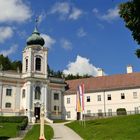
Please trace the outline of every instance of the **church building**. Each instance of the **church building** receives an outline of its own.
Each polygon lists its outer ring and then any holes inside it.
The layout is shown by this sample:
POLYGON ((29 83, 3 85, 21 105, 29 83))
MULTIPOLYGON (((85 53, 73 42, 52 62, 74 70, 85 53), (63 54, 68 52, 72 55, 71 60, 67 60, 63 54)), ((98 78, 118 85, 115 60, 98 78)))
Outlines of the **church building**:
POLYGON ((36 117, 36 119, 40 119, 40 109, 42 104, 45 109, 45 118, 48 122, 54 119, 64 119, 73 120, 77 119, 78 115, 76 111, 76 100, 77 86, 81 83, 85 85, 85 92, 84 103, 85 107, 84 114, 88 114, 92 116, 95 116, 103 114, 108 114, 109 117, 120 108, 124 108, 128 112, 135 113, 139 113, 140 105, 140 73, 134 73, 131 66, 127 66, 127 74, 122 74, 107 76, 103 75, 103 72, 100 68, 98 77, 93 77, 66 81, 63 79, 48 76, 47 69, 48 60, 47 59, 48 53, 48 49, 44 45, 44 39, 40 35, 36 27, 31 36, 27 40, 26 45, 23 51, 22 55, 22 72, 16 71, 0 71, 0 115, 3 116, 24 115, 28 116, 30 123, 33 117, 36 117))
POLYGON ((40 119, 40 108, 43 103, 45 110, 45 117, 53 119, 54 118, 62 119, 63 106, 63 96, 65 88, 66 85, 64 80, 55 78, 48 77, 47 68, 47 60, 48 50, 47 48, 43 46, 45 42, 44 41, 37 29, 38 28, 35 28, 32 34, 27 40, 27 42, 26 46, 23 51, 22 64, 22 73, 18 72, 20 71, 15 72, 11 71, 0 71, 0 115, 27 115, 30 121, 34 116, 38 119, 40 119))

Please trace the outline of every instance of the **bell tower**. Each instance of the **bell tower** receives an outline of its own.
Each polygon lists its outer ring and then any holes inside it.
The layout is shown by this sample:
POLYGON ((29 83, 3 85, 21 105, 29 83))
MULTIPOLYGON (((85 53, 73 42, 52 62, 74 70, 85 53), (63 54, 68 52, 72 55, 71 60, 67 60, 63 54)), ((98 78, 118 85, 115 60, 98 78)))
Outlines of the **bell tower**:
POLYGON ((27 40, 26 42, 27 44, 24 50, 23 51, 23 61, 22 59, 23 65, 22 69, 23 77, 23 78, 30 77, 43 78, 47 78, 47 61, 48 49, 45 47, 44 46, 45 42, 43 38, 41 37, 39 32, 38 31, 36 26, 32 34, 27 40))

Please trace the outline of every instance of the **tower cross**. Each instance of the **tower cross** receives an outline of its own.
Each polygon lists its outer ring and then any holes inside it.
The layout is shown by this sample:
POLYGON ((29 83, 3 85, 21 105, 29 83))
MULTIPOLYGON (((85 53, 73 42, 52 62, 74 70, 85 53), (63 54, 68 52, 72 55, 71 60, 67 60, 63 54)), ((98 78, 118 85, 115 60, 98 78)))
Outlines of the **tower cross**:
POLYGON ((35 19, 35 26, 37 29, 39 22, 39 17, 38 15, 35 19))

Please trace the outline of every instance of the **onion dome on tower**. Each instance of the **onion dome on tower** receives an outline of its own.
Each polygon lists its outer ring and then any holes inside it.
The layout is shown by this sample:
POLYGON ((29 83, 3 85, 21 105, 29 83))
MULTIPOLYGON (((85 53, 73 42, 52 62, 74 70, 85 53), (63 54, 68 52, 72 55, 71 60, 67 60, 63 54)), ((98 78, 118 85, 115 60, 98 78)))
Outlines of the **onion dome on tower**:
POLYGON ((45 43, 44 39, 41 37, 39 32, 38 31, 36 26, 31 36, 28 38, 26 42, 27 42, 27 45, 39 45, 43 46, 45 43))

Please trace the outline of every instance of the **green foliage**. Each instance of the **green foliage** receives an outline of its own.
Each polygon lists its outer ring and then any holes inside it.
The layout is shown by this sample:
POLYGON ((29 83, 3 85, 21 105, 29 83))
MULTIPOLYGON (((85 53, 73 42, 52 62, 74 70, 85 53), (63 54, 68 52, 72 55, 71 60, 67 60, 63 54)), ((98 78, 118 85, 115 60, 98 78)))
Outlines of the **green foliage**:
POLYGON ((17 136, 18 130, 17 129, 17 125, 20 123, 5 123, 7 122, 3 123, 0 122, 0 127, 1 125, 0 130, 0 140, 7 140, 8 138, 12 138, 17 136))
POLYGON ((4 123, 8 123, 6 122, 11 123, 20 123, 26 118, 28 117, 24 116, 0 116, 0 122, 4 123))
POLYGON ((18 67, 21 72, 22 69, 22 65, 21 61, 11 61, 9 58, 2 55, 0 55, 0 66, 2 70, 17 70, 18 67))
POLYGON ((83 78, 87 78, 91 77, 91 76, 87 74, 82 76, 78 74, 76 75, 70 74, 66 75, 61 71, 60 70, 56 71, 52 70, 49 66, 48 64, 48 75, 52 77, 61 78, 65 78, 67 80, 78 79, 83 78))
POLYGON ((11 62, 8 57, 4 57, 3 55, 0 55, 0 65, 1 65, 3 70, 9 70, 11 67, 11 62))
MULTIPOLYGON (((23 140, 38 140, 40 131, 40 125, 34 125, 32 129, 28 132, 23 140)), ((44 133, 45 131, 45 136, 46 140, 51 140, 53 137, 54 133, 52 127, 51 127, 47 125, 45 125, 44 131, 45 129, 44 133)))
POLYGON ((18 130, 25 130, 28 124, 28 118, 26 116, 23 120, 17 127, 18 130))
POLYGON ((58 120, 53 120, 53 123, 62 123, 70 121, 68 120, 64 120, 56 119, 58 120))
POLYGON ((27 127, 28 123, 28 117, 26 116, 0 116, 0 123, 19 123, 17 126, 17 130, 23 130, 27 127))
POLYGON ((140 115, 132 115, 128 116, 121 116, 109 118, 86 121, 86 125, 85 127, 80 124, 79 121, 77 121, 67 124, 66 125, 71 128, 77 133, 85 140, 136 140, 140 139, 140 132, 139 134, 140 126, 140 115))
POLYGON ((65 75, 65 79, 68 80, 76 79, 87 78, 91 77, 91 76, 87 74, 82 76, 78 74, 77 75, 69 74, 67 75, 65 75))
MULTIPOLYGON (((125 25, 132 33, 133 39, 136 40, 139 45, 140 43, 140 0, 132 0, 125 3, 122 3, 120 6, 120 12, 119 10, 120 17, 124 19, 125 25)), ((139 59, 140 57, 140 50, 137 50, 136 54, 138 57, 139 59)))
POLYGON ((117 111, 117 115, 127 115, 127 113, 125 108, 118 108, 117 111))

